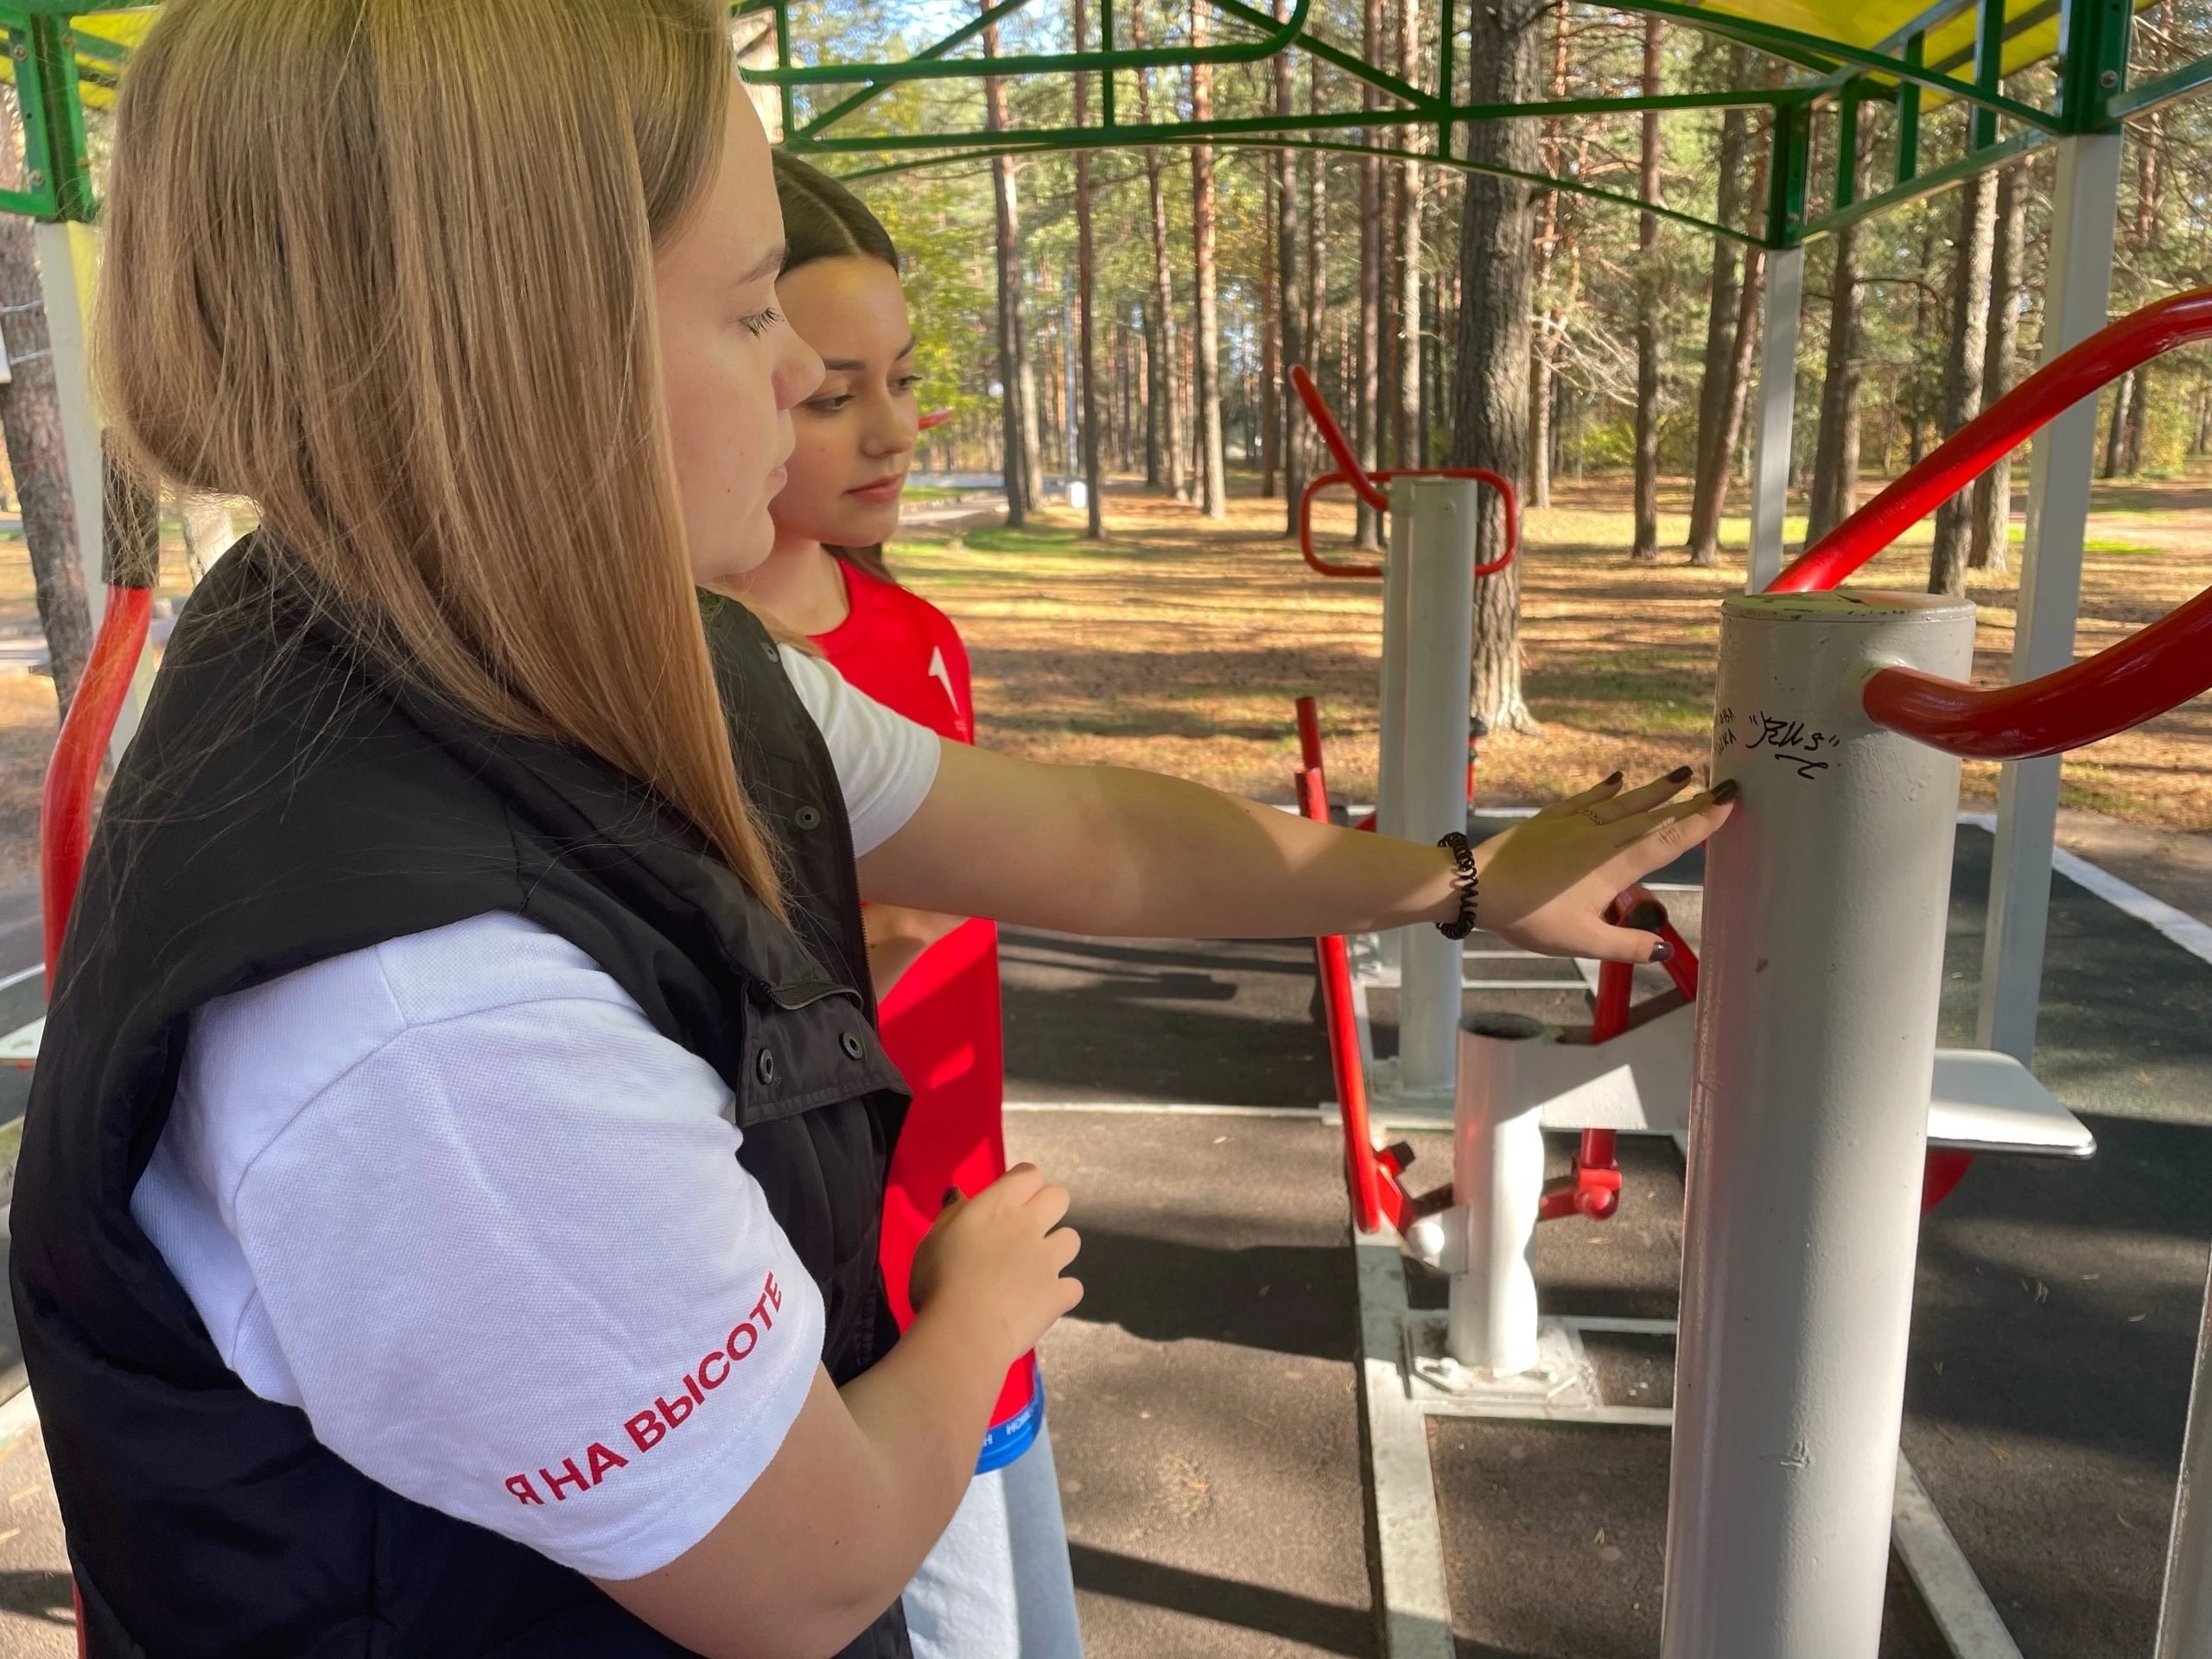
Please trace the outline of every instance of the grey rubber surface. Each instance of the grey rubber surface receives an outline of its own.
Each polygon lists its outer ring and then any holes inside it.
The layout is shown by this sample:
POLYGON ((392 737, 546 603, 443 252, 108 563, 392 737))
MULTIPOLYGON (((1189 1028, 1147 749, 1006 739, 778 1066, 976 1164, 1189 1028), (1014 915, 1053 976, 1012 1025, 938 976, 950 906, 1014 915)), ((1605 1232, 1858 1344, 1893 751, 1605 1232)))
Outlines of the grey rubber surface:
POLYGON ((1135 1116, 1079 1113, 1020 1114, 1009 1117, 1009 1153, 1033 1160, 1071 1187, 1086 1300, 1046 1338, 1041 1356, 1087 1646, 1091 1656, 1364 1656, 1375 1653, 1354 1370, 1354 1291, 1332 1133, 1315 1122, 1208 1116, 1135 1116))

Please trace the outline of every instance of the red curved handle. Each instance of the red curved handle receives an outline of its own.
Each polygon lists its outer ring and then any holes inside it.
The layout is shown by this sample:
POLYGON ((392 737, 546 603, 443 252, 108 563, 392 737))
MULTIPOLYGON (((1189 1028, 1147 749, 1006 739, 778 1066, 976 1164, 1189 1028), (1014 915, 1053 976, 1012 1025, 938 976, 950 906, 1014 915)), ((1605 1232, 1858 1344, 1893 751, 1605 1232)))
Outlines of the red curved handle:
MULTIPOLYGON (((1517 497, 1510 482, 1494 471, 1479 468, 1445 468, 1438 469, 1389 469, 1364 475, 1371 483, 1406 477, 1471 479, 1489 484, 1500 496, 1504 515, 1505 549, 1497 559, 1476 565, 1473 574, 1479 578, 1494 575, 1510 566, 1519 551, 1520 528, 1517 497)), ((1356 482, 1348 474, 1337 471, 1315 479, 1306 487, 1300 505, 1300 550, 1306 563, 1321 575, 1341 578, 1380 579, 1385 572, 1381 565, 1332 563, 1319 556, 1313 545, 1312 505, 1319 491, 1339 485, 1356 482)))
MULTIPOLYGON (((1872 676, 1863 694, 1865 709, 1876 722, 1963 758, 2012 761, 2057 753, 2126 731, 2212 689, 2212 589, 2137 633, 2088 658, 2032 681, 1986 690, 1902 667, 1872 676)), ((1789 567, 1769 591, 1810 591, 1833 588, 1891 543, 1896 537, 2059 414, 2155 356, 2212 334, 2212 289, 2172 296, 2115 321, 2031 375, 1789 567)))
POLYGON ((1871 678, 1862 697, 1867 714, 1877 722, 1958 757, 2012 761, 2058 753, 2136 727, 2212 689, 2212 588, 2156 623, 2098 654, 2044 677, 2018 684, 1982 689, 1904 667, 1886 670, 1871 678))
POLYGON ((921 416, 918 422, 918 431, 927 432, 945 425, 954 419, 956 412, 948 409, 931 412, 921 416))
POLYGON ((102 763, 150 630, 151 589, 110 586, 101 627, 60 734, 44 784, 41 810, 41 893, 47 983, 50 994, 91 838, 94 798, 102 763))
POLYGON ((1385 574, 1382 565, 1333 563, 1320 557, 1313 550, 1312 505, 1319 493, 1329 487, 1351 481, 1346 474, 1336 471, 1316 479, 1308 484, 1301 498, 1299 514, 1300 549, 1305 563, 1319 574, 1328 577, 1358 579, 1381 579, 1385 574))
POLYGON ((1900 534, 2062 412, 2158 354, 2212 334, 2212 289, 2160 301, 2107 327, 2031 375, 1956 433, 1784 570, 1767 591, 1802 592, 1833 588, 1892 543, 1900 534))

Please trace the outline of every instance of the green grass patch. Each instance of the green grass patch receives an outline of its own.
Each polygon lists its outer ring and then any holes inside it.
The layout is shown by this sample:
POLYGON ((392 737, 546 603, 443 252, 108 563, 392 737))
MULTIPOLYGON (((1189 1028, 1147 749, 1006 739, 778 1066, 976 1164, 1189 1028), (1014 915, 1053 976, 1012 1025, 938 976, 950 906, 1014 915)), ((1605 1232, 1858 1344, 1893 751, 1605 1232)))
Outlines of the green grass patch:
MULTIPOLYGON (((2167 550, 2159 547, 2123 541, 2113 537, 2086 537, 2082 546, 2085 553, 2125 556, 2139 556, 2156 555, 2167 550)), ((2010 527, 2008 539, 2012 546, 2024 546, 2025 539, 2024 527, 2018 524, 2010 527)))
POLYGON ((980 552, 1002 553, 1065 552, 1072 550, 1081 540, 1081 532, 1074 528, 1031 527, 1016 530, 1002 524, 969 531, 964 538, 968 546, 980 552))

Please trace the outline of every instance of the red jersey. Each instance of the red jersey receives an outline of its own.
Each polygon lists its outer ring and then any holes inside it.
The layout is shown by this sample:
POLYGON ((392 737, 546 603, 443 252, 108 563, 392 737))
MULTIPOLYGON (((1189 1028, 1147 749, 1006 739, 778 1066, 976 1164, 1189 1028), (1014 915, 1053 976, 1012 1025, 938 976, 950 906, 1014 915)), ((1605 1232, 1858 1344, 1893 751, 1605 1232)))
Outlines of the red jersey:
MULTIPOLYGON (((913 1257, 950 1186, 975 1194, 1007 1170, 1002 1125, 1003 1063, 996 929, 992 922, 971 918, 925 951, 881 1002, 880 1026, 883 1046, 916 1093, 888 1172, 880 1258, 890 1301, 902 1331, 913 1319, 909 1287, 913 1257)), ((972 744, 975 728, 969 666, 964 645, 950 620, 925 599, 840 562, 850 612, 843 624, 812 639, 846 680, 877 702, 953 741, 972 744)), ((978 1471, 1010 1463, 1033 1440, 1042 1406, 1033 1357, 1016 1364, 1001 1395, 978 1471)))

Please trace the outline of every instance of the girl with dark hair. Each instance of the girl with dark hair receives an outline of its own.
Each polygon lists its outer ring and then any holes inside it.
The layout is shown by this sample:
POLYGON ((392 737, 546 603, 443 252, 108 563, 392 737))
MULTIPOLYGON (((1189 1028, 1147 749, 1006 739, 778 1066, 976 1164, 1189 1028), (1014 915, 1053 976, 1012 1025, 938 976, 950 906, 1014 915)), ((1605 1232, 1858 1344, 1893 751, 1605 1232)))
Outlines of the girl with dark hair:
MULTIPOLYGON (((954 742, 974 741, 974 710, 967 653, 954 625, 936 607, 896 582, 882 559, 918 435, 914 347, 893 241, 870 210, 842 184, 780 150, 774 160, 788 246, 778 301, 797 334, 825 359, 824 384, 795 411, 796 442, 785 486, 772 504, 774 550, 744 581, 745 596, 816 645, 854 687, 954 742)), ((887 1179, 881 1256, 888 1295, 903 1329, 915 1317, 909 1287, 915 1256, 948 1187, 979 1192, 1005 1171, 1002 1052, 996 928, 990 923, 871 904, 864 913, 886 1050, 917 1090, 887 1179)), ((974 1481, 952 1522, 906 1590, 904 1605, 918 1655, 934 1659, 1077 1659, 1081 1650, 1060 1502, 1035 1357, 1025 1356, 1007 1376, 974 1481)))

